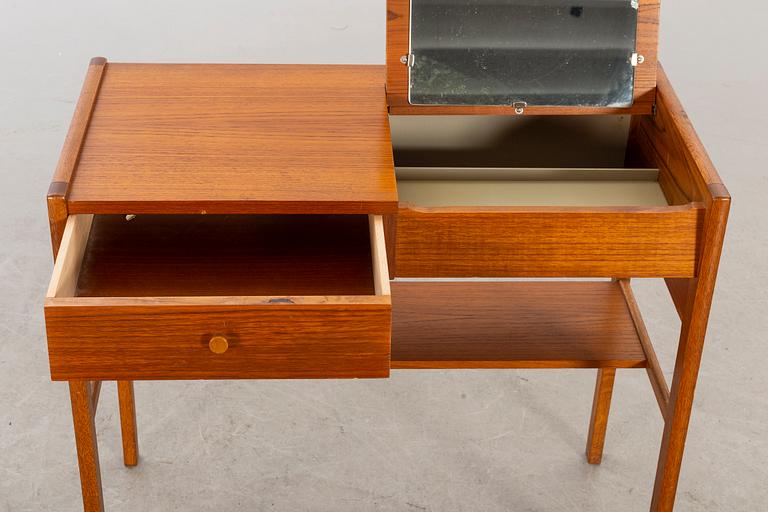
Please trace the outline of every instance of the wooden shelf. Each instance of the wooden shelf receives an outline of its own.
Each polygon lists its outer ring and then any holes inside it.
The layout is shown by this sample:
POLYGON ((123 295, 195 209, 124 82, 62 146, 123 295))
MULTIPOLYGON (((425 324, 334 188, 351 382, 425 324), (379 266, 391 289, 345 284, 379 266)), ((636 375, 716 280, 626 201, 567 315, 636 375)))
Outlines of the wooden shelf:
POLYGON ((392 285, 393 319, 391 369, 509 368, 646 368, 646 357, 624 295, 617 282, 406 282, 394 281, 392 285))

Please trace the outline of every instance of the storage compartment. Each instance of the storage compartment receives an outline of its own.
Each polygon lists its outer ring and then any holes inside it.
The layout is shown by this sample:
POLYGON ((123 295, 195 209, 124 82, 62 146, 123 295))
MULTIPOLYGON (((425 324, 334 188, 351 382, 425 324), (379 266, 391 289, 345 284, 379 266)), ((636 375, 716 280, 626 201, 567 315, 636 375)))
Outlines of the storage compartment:
POLYGON ((630 119, 622 116, 583 116, 531 118, 490 116, 391 116, 391 121, 400 208, 397 218, 390 218, 390 264, 396 277, 689 277, 694 274, 697 255, 697 234, 701 225, 703 208, 698 204, 679 201, 658 169, 625 168, 630 119))
POLYGON ((145 215, 133 218, 116 215, 76 215, 69 218, 48 293, 45 311, 53 379, 83 378, 101 380, 124 379, 379 377, 388 376, 391 308, 381 216, 145 215))

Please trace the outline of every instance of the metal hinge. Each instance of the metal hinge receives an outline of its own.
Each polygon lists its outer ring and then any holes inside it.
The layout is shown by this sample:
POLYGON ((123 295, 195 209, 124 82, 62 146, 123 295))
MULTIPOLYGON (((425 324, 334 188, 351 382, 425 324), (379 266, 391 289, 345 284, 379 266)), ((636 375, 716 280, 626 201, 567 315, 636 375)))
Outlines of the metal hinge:
POLYGON ((637 67, 638 65, 643 64, 645 60, 644 56, 637 53, 632 53, 630 60, 633 67, 637 67))
POLYGON ((400 57, 400 62, 405 65, 409 67, 413 67, 415 58, 414 54, 410 53, 400 57))

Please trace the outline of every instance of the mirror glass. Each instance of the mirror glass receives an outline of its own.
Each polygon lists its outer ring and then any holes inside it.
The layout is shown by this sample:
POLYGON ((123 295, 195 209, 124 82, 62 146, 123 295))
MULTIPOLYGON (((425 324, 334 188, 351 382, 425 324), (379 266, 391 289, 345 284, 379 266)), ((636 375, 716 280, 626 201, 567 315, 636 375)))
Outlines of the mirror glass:
POLYGON ((411 40, 409 71, 409 102, 419 105, 510 105, 516 102, 539 106, 600 106, 631 107, 633 96, 634 68, 632 58, 636 45, 637 5, 629 0, 411 0, 411 40))

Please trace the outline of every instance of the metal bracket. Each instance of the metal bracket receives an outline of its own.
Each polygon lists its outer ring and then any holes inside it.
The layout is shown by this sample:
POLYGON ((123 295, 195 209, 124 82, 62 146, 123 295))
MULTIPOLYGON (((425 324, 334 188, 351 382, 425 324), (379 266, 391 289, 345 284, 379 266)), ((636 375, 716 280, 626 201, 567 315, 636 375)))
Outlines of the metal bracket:
POLYGON ((632 8, 636 10, 640 9, 639 8, 639 0, 631 0, 630 3, 632 8))
POLYGON ((405 65, 409 67, 413 67, 415 59, 414 55, 409 53, 400 57, 400 62, 405 65))
POLYGON ((631 64, 633 67, 637 67, 638 65, 643 64, 645 60, 644 56, 637 53, 633 53, 631 56, 630 60, 631 64))
POLYGON ((518 102, 514 102, 512 106, 513 106, 515 113, 515 114, 520 115, 524 114, 525 110, 527 107, 527 102, 520 101, 518 102))

